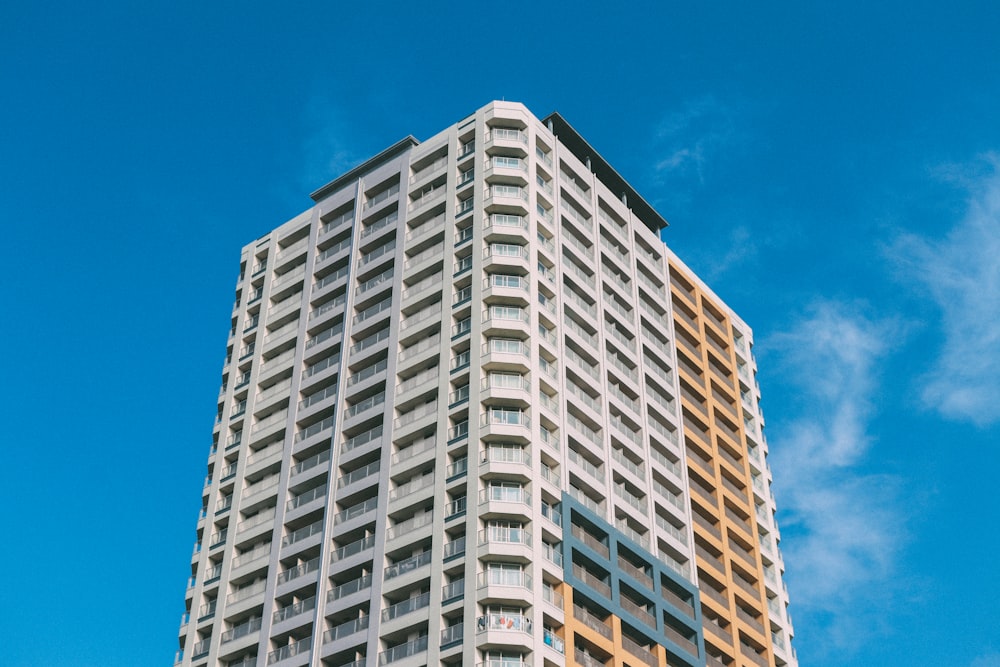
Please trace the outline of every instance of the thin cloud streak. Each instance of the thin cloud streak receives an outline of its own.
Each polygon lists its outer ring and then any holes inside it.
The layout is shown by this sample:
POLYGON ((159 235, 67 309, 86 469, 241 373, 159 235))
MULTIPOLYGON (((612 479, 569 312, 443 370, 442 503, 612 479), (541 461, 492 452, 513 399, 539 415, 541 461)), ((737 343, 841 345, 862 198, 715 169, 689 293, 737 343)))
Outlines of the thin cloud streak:
POLYGON ((1000 652, 992 651, 988 653, 977 657, 971 663, 970 667, 1000 667, 1000 652))
POLYGON ((802 401, 799 416, 772 435, 771 455, 784 539, 782 546, 787 563, 792 564, 788 577, 797 614, 815 616, 826 628, 826 637, 810 637, 806 641, 840 651, 859 646, 878 614, 871 593, 873 586, 881 586, 893 570, 903 536, 897 481, 893 477, 863 472, 862 465, 875 440, 869 431, 879 390, 878 364, 891 351, 889 342, 898 338, 899 326, 893 321, 868 319, 858 308, 838 302, 822 302, 788 331, 771 337, 764 345, 767 354, 788 379, 802 401))
POLYGON ((734 134, 733 114, 729 108, 712 97, 705 97, 686 102, 684 109, 667 115, 658 127, 655 141, 666 156, 659 159, 653 167, 658 174, 672 176, 695 174, 700 184, 704 184, 706 166, 709 160, 728 144, 734 134))
POLYGON ((902 268, 904 277, 930 297, 939 310, 943 341, 940 351, 930 370, 922 380, 922 399, 925 406, 950 419, 965 421, 984 427, 1000 421, 1000 155, 988 155, 986 159, 989 170, 976 181, 962 180, 971 193, 966 214, 943 239, 931 239, 914 234, 901 235, 889 252, 902 268))
POLYGON ((306 122, 311 129, 301 149, 303 169, 301 179, 308 190, 316 189, 361 163, 367 157, 359 151, 357 131, 338 113, 336 105, 317 99, 310 104, 306 113, 306 122))

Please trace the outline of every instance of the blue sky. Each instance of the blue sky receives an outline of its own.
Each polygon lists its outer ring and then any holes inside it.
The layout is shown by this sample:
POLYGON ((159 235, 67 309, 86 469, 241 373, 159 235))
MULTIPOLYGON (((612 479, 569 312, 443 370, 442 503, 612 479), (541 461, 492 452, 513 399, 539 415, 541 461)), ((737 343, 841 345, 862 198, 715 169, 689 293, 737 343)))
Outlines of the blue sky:
POLYGON ((244 3, 145 2, 62 3, 41 1, 0 5, 0 222, 8 248, 2 302, 0 519, 7 533, 0 618, 5 666, 168 665, 173 656, 241 246, 309 206, 308 192, 405 135, 426 138, 494 98, 522 101, 540 116, 557 109, 671 222, 664 239, 754 328, 799 659, 804 666, 885 665, 1000 666, 1000 524, 995 480, 1000 464, 1000 122, 999 4, 992 2, 762 2, 508 3, 480 9, 473 3, 244 3))

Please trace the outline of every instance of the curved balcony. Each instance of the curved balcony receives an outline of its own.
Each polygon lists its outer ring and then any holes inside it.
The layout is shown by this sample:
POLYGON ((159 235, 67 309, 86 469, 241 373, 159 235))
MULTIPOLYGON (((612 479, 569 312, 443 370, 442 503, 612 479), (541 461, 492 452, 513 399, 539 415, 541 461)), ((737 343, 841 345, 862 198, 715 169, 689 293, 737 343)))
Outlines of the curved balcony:
POLYGON ((533 561, 532 541, 531 534, 524 528, 491 526, 479 531, 478 537, 479 541, 477 554, 479 558, 495 557, 510 562, 528 563, 533 561))
POLYGON ((531 440, 531 422, 526 413, 519 409, 509 409, 494 407, 480 415, 480 436, 485 440, 501 440, 526 444, 531 440))
POLYGON ((495 338, 482 345, 481 363, 484 369, 490 371, 513 371, 528 372, 530 362, 530 346, 521 340, 509 338, 495 338))
POLYGON ((523 275, 530 272, 529 252, 526 246, 514 243, 506 243, 494 242, 485 247, 483 251, 483 268, 488 271, 495 272, 506 270, 513 270, 523 275))
POLYGON ((487 150, 494 147, 502 147, 514 150, 508 152, 516 153, 522 157, 527 157, 528 134, 523 130, 515 128, 510 128, 498 127, 489 129, 484 138, 484 143, 487 150))
POLYGON ((522 605, 533 600, 531 575, 521 571, 501 570, 491 570, 478 573, 477 580, 477 600, 483 604, 502 604, 506 603, 522 605))
POLYGON ((523 408, 528 407, 531 401, 531 386, 527 377, 517 373, 507 373, 495 371, 491 371, 482 382, 481 399, 487 402, 501 403, 505 405, 515 405, 523 408))
POLYGON ((531 520, 531 495, 522 488, 515 488, 495 486, 490 486, 480 491, 479 498, 479 517, 485 519, 497 518, 512 519, 520 519, 526 521, 531 520))
POLYGON ((483 281, 482 299, 487 303, 504 303, 525 306, 530 305, 530 280, 525 276, 506 273, 498 273, 487 276, 483 281))
POLYGON ((528 219, 526 215, 522 215, 518 213, 510 213, 494 212, 485 216, 483 220, 484 239, 490 242, 510 242, 524 244, 529 241, 528 219))
POLYGON ((533 640, 532 636, 533 624, 529 617, 519 614, 508 614, 492 612, 478 617, 476 623, 476 644, 478 649, 514 649, 522 651, 529 651, 533 649, 533 640))
POLYGON ((483 334, 490 336, 511 336, 524 339, 530 337, 530 313, 527 309, 515 306, 508 306, 494 305, 483 311, 482 315, 483 327, 483 334))
POLYGON ((530 450, 526 448, 501 447, 488 447, 482 451, 480 470, 480 476, 485 479, 500 478, 523 481, 529 481, 532 477, 530 450))

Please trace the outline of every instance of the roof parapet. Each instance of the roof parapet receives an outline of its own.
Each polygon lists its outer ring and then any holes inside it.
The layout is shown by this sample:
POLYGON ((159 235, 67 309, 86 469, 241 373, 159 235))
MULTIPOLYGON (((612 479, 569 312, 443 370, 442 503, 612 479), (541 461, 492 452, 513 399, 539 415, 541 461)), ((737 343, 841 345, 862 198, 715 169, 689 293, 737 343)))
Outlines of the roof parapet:
POLYGON ((613 192, 618 193, 622 200, 640 219, 650 230, 659 235, 660 231, 668 226, 668 222, 590 145, 557 111, 542 120, 561 142, 582 162, 589 165, 593 173, 613 192))
POLYGON ((401 154, 420 144, 419 140, 409 134, 408 136, 330 182, 311 193, 310 197, 316 202, 335 192, 351 181, 356 180, 361 174, 371 171, 401 154))

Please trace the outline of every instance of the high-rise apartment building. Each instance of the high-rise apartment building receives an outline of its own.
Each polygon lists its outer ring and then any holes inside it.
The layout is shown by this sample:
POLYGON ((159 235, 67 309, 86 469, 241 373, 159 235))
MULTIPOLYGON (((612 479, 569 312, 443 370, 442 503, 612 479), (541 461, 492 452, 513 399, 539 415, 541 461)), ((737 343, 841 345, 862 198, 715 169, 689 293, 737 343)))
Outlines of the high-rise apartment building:
POLYGON ((520 104, 494 102, 421 144, 409 137, 313 193, 315 206, 244 248, 183 616, 176 662, 188 667, 418 665, 679 667, 796 665, 751 349, 751 330, 659 240, 666 223, 557 113, 540 121, 520 104))

